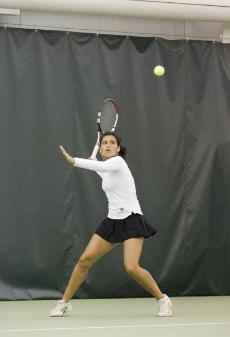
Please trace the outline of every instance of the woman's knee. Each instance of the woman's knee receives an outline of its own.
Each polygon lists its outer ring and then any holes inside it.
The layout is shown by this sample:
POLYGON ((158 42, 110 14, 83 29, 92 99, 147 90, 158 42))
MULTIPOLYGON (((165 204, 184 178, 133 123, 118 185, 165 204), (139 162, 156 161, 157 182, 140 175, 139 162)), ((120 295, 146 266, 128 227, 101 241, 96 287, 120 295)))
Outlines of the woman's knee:
POLYGON ((89 269, 94 263, 94 261, 93 256, 86 254, 82 254, 77 264, 79 268, 84 269, 89 269))
POLYGON ((126 271, 130 276, 134 276, 138 273, 139 265, 137 264, 129 263, 125 263, 124 266, 126 271))

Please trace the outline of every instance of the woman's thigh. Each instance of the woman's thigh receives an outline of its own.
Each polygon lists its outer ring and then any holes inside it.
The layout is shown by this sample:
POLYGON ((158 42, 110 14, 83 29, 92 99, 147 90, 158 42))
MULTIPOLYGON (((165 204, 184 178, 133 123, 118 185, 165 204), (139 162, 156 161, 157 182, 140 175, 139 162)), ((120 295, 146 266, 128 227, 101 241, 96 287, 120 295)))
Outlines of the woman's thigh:
POLYGON ((94 263, 102 257, 108 253, 114 248, 115 248, 117 244, 111 243, 103 239, 98 235, 97 234, 93 234, 81 257, 83 259, 90 259, 91 262, 94 263))
POLYGON ((124 245, 124 265, 126 266, 133 265, 138 265, 142 250, 144 238, 140 237, 142 238, 132 238, 125 241, 124 242, 123 247, 124 245))

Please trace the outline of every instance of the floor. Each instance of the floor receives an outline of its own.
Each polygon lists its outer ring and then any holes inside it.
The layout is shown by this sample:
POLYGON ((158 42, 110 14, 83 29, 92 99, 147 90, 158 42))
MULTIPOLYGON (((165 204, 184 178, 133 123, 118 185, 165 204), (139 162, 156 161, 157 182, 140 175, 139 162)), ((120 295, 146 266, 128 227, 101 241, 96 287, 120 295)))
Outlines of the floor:
POLYGON ((0 337, 33 337, 37 336, 47 337, 58 336, 67 337, 77 336, 84 337, 127 337, 125 336, 157 337, 230 337, 230 296, 206 297, 180 297, 172 298, 174 313, 173 317, 165 318, 161 318, 157 316, 157 312, 158 308, 157 303, 153 298, 112 299, 85 299, 72 301, 73 310, 65 316, 60 318, 53 318, 49 317, 49 311, 53 306, 55 301, 51 300, 17 301, 4 301, 0 302, 0 337))

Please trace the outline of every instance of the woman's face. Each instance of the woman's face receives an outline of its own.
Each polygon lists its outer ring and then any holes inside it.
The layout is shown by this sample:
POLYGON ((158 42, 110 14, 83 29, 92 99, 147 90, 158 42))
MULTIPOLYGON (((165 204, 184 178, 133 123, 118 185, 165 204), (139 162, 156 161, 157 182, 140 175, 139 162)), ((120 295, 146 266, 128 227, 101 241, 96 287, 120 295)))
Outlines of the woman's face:
POLYGON ((117 141, 115 137, 111 135, 106 135, 108 136, 103 137, 100 147, 100 152, 103 159, 105 160, 118 155, 120 150, 120 146, 118 146, 117 141))

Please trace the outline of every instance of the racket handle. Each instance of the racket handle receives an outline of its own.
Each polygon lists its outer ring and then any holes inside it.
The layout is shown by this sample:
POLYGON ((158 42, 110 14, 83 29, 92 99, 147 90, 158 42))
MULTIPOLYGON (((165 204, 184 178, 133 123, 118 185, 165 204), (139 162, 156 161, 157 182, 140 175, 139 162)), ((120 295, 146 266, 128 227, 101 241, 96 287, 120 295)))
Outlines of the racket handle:
POLYGON ((99 145, 97 144, 96 144, 92 153, 91 157, 94 159, 95 159, 99 149, 99 145))

